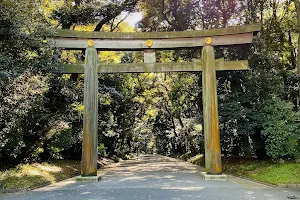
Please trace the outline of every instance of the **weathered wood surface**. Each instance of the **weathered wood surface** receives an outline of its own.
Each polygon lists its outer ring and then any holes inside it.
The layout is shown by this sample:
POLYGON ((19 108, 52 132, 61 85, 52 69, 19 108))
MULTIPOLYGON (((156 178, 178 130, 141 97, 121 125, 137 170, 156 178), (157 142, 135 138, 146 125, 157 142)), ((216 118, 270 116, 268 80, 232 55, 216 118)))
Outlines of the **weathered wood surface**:
POLYGON ((85 55, 85 64, 84 71, 85 75, 84 84, 84 109, 83 132, 82 150, 81 173, 82 176, 97 176, 97 159, 98 153, 97 149, 98 143, 98 83, 97 62, 98 58, 96 49, 93 47, 87 47, 85 55))
POLYGON ((220 140, 219 129, 218 108, 217 95, 216 74, 215 59, 214 48, 211 46, 205 46, 202 51, 203 66, 202 79, 203 101, 203 118, 204 126, 205 154, 205 158, 206 172, 209 174, 222 174, 221 155, 220 140))
MULTIPOLYGON (((174 72, 185 72, 202 71, 203 64, 201 60, 196 62, 188 62, 166 63, 130 63, 112 64, 98 63, 98 73, 151 73, 174 72)), ((231 70, 247 70, 249 69, 247 60, 235 61, 224 61, 224 59, 217 59, 216 62, 216 71, 231 70)), ((64 64, 57 68, 52 70, 53 73, 69 74, 84 73, 84 64, 64 64)))
MULTIPOLYGON (((187 48, 191 48, 204 46, 206 37, 194 37, 188 38, 180 38, 158 39, 152 39, 153 44, 150 48, 146 44, 147 39, 134 39, 136 40, 128 39, 113 39, 109 40, 105 39, 94 39, 94 47, 100 50, 133 50, 156 49, 166 49, 187 48)), ((253 33, 252 32, 248 33, 243 33, 232 35, 223 35, 211 36, 213 46, 223 46, 252 43, 253 39, 253 33)), ((88 38, 54 38, 48 40, 54 43, 56 47, 68 49, 83 49, 87 47, 88 38)))
POLYGON ((155 50, 151 49, 147 50, 144 50, 144 63, 156 63, 156 55, 155 50))
POLYGON ((256 24, 241 26, 237 26, 225 28, 194 31, 190 31, 168 32, 132 32, 128 33, 120 32, 95 32, 79 31, 67 30, 57 29, 53 35, 53 37, 77 38, 98 39, 159 39, 182 38, 190 38, 207 37, 225 35, 231 35, 235 34, 248 33, 257 32, 261 30, 262 24, 256 24))

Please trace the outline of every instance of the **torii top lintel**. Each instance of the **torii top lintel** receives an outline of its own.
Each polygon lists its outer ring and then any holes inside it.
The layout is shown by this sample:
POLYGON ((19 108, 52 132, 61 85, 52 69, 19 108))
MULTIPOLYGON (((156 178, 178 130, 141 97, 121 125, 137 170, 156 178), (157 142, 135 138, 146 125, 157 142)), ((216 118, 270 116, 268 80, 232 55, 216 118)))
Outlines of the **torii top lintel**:
POLYGON ((69 49, 82 49, 87 47, 87 41, 90 39, 94 40, 94 47, 103 50, 134 50, 157 49, 164 49, 187 48, 205 46, 205 39, 209 36, 212 40, 211 46, 225 46, 239 44, 245 44, 252 43, 253 35, 261 29, 262 24, 253 24, 251 25, 237 26, 225 28, 194 31, 166 32, 134 32, 130 33, 118 32, 97 32, 77 31, 57 29, 50 39, 54 41, 56 46, 59 47, 69 49), (148 44, 150 39, 150 45, 148 44))

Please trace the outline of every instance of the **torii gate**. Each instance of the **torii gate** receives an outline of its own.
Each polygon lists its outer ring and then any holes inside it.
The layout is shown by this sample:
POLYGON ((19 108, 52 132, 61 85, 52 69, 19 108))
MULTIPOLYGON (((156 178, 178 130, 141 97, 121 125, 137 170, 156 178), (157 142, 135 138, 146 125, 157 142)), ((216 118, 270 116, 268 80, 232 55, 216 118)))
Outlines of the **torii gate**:
POLYGON ((183 72, 202 71, 203 102, 205 151, 205 160, 207 180, 222 175, 221 155, 218 112, 216 74, 216 70, 248 70, 248 60, 236 61, 224 61, 224 59, 215 60, 215 55, 214 46, 225 46, 241 44, 250 44, 253 40, 253 34, 261 30, 261 24, 252 24, 254 25, 239 26, 226 28, 195 31, 171 32, 139 32, 129 33, 87 32, 67 30, 57 30, 55 34, 49 39, 53 41, 57 47, 71 50, 82 49, 86 49, 85 54, 85 64, 68 64, 54 70, 55 73, 63 73, 67 74, 80 73, 85 73, 84 84, 84 113, 83 132, 82 153, 81 180, 99 180, 97 173, 98 120, 98 73, 132 73, 155 72, 183 72), (155 50, 160 49, 193 48, 195 47, 202 47, 202 61, 171 63, 156 63, 155 50), (137 50, 144 51, 144 63, 110 64, 106 64, 98 61, 97 50, 121 50, 119 51, 137 50))

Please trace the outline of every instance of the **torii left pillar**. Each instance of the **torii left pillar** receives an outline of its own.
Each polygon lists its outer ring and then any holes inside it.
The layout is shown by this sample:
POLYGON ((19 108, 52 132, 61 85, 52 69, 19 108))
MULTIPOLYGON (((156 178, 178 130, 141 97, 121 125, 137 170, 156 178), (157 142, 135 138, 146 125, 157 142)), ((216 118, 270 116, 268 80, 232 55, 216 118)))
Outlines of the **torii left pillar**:
POLYGON ((205 40, 206 44, 202 50, 202 55, 203 65, 202 76, 203 98, 203 115, 204 129, 205 157, 205 161, 206 173, 202 173, 204 180, 227 180, 227 175, 222 175, 221 154, 220 141, 219 126, 218 111, 216 75, 216 65, 214 47, 210 45, 212 42, 210 37, 205 40))
POLYGON ((97 61, 98 59, 97 50, 93 47, 94 43, 92 40, 88 40, 88 46, 85 52, 85 62, 84 71, 85 75, 84 82, 84 108, 83 131, 82 149, 81 168, 81 176, 76 179, 79 181, 99 181, 101 177, 97 176, 97 166, 98 152, 97 148, 98 144, 98 82, 97 61))

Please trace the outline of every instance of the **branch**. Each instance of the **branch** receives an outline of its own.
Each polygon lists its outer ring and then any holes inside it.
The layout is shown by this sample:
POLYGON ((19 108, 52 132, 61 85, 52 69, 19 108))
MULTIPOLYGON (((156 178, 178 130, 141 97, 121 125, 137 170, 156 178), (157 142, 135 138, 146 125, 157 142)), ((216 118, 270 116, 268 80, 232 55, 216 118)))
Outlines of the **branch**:
POLYGON ((37 6, 37 4, 35 7, 38 11, 38 13, 42 18, 43 21, 49 25, 52 26, 52 24, 46 19, 45 15, 40 12, 37 6))
POLYGON ((174 27, 172 22, 168 19, 167 15, 170 13, 171 13, 171 9, 166 12, 164 12, 165 8, 165 5, 164 0, 162 0, 162 12, 161 12, 163 16, 169 25, 174 27))
MULTIPOLYGON (((126 16, 117 23, 116 26, 112 29, 111 30, 112 33, 125 19, 129 16, 131 12, 128 12, 126 16)), ((112 23, 112 25, 113 25, 113 24, 112 23)))
POLYGON ((45 17, 42 13, 38 12, 40 16, 41 16, 43 21, 49 25, 52 26, 52 25, 45 17))
POLYGON ((110 32, 114 32, 112 31, 114 22, 116 18, 113 18, 110 28, 110 32))
POLYGON ((114 18, 115 18, 121 14, 126 8, 130 6, 135 7, 138 1, 139 0, 133 0, 131 3, 130 0, 125 0, 123 4, 122 4, 117 8, 116 9, 113 13, 106 13, 109 14, 105 16, 97 25, 94 30, 95 31, 100 31, 104 24, 108 23, 108 22, 114 18))

